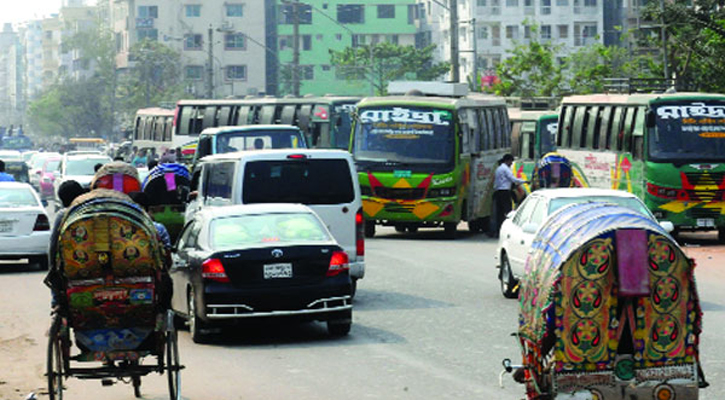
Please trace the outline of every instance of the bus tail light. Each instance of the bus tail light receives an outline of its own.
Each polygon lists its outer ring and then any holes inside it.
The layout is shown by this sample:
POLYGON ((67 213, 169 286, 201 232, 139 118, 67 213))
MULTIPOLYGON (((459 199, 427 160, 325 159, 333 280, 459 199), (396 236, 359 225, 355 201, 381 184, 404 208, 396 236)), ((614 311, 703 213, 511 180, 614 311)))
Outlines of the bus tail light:
POLYGON ((356 251, 356 256, 364 256, 364 226, 365 220, 364 222, 362 207, 357 212, 355 216, 355 229, 356 251))
POLYGON ((231 282, 226 274, 223 263, 218 259, 213 258, 205 260, 202 264, 202 278, 212 280, 223 283, 231 282))
POLYGON ((349 269, 349 259, 347 255, 344 251, 336 251, 332 254, 329 266, 326 276, 331 277, 338 275, 343 272, 349 269))

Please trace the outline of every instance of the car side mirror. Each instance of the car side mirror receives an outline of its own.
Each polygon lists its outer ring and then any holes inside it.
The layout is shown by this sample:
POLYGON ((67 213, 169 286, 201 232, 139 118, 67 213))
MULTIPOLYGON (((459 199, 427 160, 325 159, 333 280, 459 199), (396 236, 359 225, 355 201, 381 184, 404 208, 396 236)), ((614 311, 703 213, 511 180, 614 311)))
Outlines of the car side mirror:
POLYGON ((516 210, 513 210, 509 212, 506 216, 507 219, 511 219, 514 218, 515 214, 516 214, 516 210))
POLYGON ((674 231, 675 229, 674 224, 670 221, 660 221, 659 223, 662 228, 667 232, 670 233, 674 231))
POLYGON ((538 229, 538 224, 530 222, 525 224, 524 225, 522 229, 524 233, 533 234, 535 234, 538 229))

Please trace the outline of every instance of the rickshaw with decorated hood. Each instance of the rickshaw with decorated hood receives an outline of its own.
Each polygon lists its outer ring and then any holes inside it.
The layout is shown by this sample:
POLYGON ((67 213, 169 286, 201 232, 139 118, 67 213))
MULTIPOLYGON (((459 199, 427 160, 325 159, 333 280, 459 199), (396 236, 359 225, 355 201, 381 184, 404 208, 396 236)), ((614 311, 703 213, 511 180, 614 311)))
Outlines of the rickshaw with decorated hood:
POLYGON ((82 379, 100 379, 105 386, 119 381, 132 383, 136 397, 141 397, 141 378, 151 373, 167 374, 170 399, 180 399, 180 369, 177 337, 169 305, 171 287, 166 268, 164 250, 150 216, 125 193, 141 190, 135 168, 121 162, 106 164, 97 172, 91 184, 91 191, 76 198, 68 209, 60 225, 55 268, 60 280, 53 287, 57 302, 52 317, 47 356, 47 376, 50 400, 62 399, 66 380, 71 377, 82 379), (148 362, 146 358, 155 358, 155 362, 148 362))
POLYGON ((526 272, 521 282, 519 328, 516 334, 522 350, 522 364, 515 366, 506 358, 503 372, 514 372, 514 380, 525 384, 528 399, 655 400, 698 399, 699 388, 708 386, 700 365, 698 349, 702 315, 694 278, 694 264, 658 222, 639 212, 609 203, 586 203, 568 206, 554 213, 542 226, 532 244, 532 250, 526 262, 526 272))
POLYGON ((172 243, 175 242, 184 225, 185 206, 190 189, 190 173, 186 166, 176 163, 162 163, 153 168, 143 182, 143 192, 147 194, 150 202, 148 209, 149 213, 155 221, 162 223, 168 230, 172 243))

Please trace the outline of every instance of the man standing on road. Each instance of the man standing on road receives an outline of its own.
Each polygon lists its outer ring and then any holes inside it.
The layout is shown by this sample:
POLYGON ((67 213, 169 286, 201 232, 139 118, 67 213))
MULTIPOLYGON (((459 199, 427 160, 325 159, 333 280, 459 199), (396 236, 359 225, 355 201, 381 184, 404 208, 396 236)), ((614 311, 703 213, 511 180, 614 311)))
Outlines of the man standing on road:
POLYGON ((5 164, 1 159, 0 161, 0 182, 7 181, 12 182, 16 181, 12 175, 5 173, 5 164))
POLYGON ((511 193, 512 185, 516 185, 527 182, 526 181, 515 177, 511 169, 514 158, 511 154, 505 154, 501 160, 501 162, 495 173, 493 201, 493 215, 495 219, 494 231, 492 233, 492 237, 498 237, 500 228, 506 216, 512 209, 512 198, 511 193))

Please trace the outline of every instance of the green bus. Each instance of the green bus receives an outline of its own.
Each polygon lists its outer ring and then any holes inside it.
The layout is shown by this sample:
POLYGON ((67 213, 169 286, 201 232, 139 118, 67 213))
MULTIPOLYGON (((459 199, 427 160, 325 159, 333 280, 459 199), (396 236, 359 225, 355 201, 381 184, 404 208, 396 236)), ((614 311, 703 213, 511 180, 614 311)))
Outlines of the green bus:
POLYGON ((257 97, 241 99, 207 100, 182 100, 177 103, 173 137, 186 138, 186 142, 196 140, 199 134, 206 128, 230 126, 286 124, 298 126, 305 134, 308 146, 316 148, 331 148, 348 149, 351 128, 351 116, 360 97, 335 96, 334 95, 315 97, 287 97, 283 98, 265 97, 257 97))
MULTIPOLYGON (((555 144, 558 120, 558 113, 554 111, 531 111, 508 107, 508 114, 511 127, 511 151, 515 158, 512 168, 515 176, 526 181, 532 181, 534 172, 539 161, 544 155, 553 152, 556 148, 555 144)), ((527 194, 531 192, 531 184, 526 183, 522 185, 527 194)))
POLYGON ((503 155, 510 151, 510 129, 505 101, 501 98, 481 95, 435 96, 428 95, 445 92, 445 82, 409 83, 418 90, 416 94, 365 98, 358 105, 352 133, 350 150, 356 162, 361 186, 366 237, 374 236, 376 225, 394 226, 398 232, 415 232, 420 227, 443 227, 448 238, 455 237, 459 221, 467 221, 469 230, 476 232, 488 230, 488 223, 491 212, 494 171, 503 155))
POLYGON ((574 178, 578 186, 590 186, 626 190, 640 197, 658 219, 671 221, 677 230, 718 230, 720 242, 725 239, 725 95, 701 93, 654 94, 600 94, 563 98, 557 134, 557 151, 572 162, 574 178))

